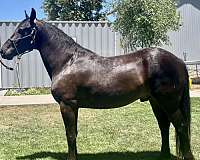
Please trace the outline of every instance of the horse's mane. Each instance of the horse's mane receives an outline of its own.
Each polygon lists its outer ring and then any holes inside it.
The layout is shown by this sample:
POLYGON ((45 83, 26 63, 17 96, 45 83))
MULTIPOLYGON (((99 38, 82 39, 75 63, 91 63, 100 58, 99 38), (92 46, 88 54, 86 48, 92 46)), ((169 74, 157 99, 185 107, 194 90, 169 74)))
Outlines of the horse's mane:
POLYGON ((76 42, 69 36, 60 29, 56 27, 56 26, 46 22, 44 22, 45 27, 47 27, 49 32, 51 32, 55 39, 60 41, 61 40, 65 40, 63 41, 67 42, 72 45, 72 44, 76 44, 76 42))
POLYGON ((78 52, 82 52, 93 53, 93 54, 95 53, 90 50, 83 47, 74 41, 73 38, 72 38, 65 33, 60 29, 56 27, 56 26, 46 22, 42 22, 44 23, 44 25, 48 31, 53 37, 56 42, 61 43, 63 42, 64 43, 63 45, 67 47, 65 48, 69 48, 74 49, 78 52))

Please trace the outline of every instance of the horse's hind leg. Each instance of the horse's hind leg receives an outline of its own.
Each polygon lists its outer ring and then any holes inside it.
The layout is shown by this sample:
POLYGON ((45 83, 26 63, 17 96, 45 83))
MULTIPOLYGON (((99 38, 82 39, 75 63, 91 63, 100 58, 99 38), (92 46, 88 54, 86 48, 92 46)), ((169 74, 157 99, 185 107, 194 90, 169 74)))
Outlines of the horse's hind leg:
POLYGON ((176 130, 176 136, 178 143, 177 150, 178 148, 177 152, 179 152, 179 157, 185 160, 194 160, 194 158, 191 151, 190 140, 190 135, 188 125, 189 125, 185 118, 184 119, 184 115, 181 110, 182 109, 178 109, 176 112, 170 115, 170 118, 176 130))
POLYGON ((162 107, 169 119, 172 123, 175 128, 176 132, 177 142, 178 142, 176 147, 178 152, 177 153, 179 158, 186 160, 194 160, 190 147, 190 137, 189 128, 190 122, 188 122, 181 108, 181 100, 177 97, 179 96, 175 96, 175 94, 171 94, 165 95, 166 96, 160 94, 156 99, 159 103, 160 104, 162 104, 161 108, 162 107))
POLYGON ((77 124, 78 112, 78 108, 74 108, 68 105, 65 105, 62 101, 60 104, 60 108, 61 112, 65 127, 66 133, 68 144, 68 155, 67 160, 77 160, 77 149, 76 144, 77 128, 77 124))
POLYGON ((161 158, 168 159, 171 157, 169 143, 169 134, 170 120, 169 122, 168 117, 161 107, 156 101, 157 100, 151 99, 150 98, 150 102, 154 113, 157 119, 158 123, 161 133, 162 142, 161 151, 161 158))

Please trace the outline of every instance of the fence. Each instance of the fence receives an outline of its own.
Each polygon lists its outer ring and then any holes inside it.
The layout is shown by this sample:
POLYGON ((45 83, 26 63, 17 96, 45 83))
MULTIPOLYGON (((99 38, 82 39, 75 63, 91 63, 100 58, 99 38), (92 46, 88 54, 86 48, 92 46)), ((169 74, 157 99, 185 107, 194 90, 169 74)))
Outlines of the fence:
POLYGON ((185 61, 186 64, 188 69, 189 75, 192 80, 192 83, 195 84, 200 84, 200 61, 185 61))
MULTIPOLYGON (((105 22, 76 22, 78 21, 72 22, 58 21, 48 22, 55 25, 62 30, 67 34, 73 38, 76 42, 85 47, 95 52, 100 55, 105 56, 118 55, 123 52, 120 46, 120 38, 118 33, 112 31, 111 23, 105 22)), ((50 80, 42 62, 41 58, 38 52, 35 50, 30 53, 22 57, 19 68, 20 68, 19 73, 19 78, 22 88, 39 87, 50 87, 50 80)), ((17 74, 7 70, 1 66, 0 71, 1 71, 0 76, 0 88, 16 88, 18 85, 17 74)), ((10 37, 19 23, 20 22, 0 22, 0 39, 1 45, 10 37)), ((6 61, 7 66, 15 66, 16 59, 12 61, 6 61)))

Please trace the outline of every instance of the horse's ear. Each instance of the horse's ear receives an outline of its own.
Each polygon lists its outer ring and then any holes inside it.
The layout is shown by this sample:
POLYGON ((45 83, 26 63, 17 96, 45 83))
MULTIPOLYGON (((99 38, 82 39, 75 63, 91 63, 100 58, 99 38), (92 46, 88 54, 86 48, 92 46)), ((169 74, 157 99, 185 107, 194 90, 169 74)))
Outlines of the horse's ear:
POLYGON ((36 18, 36 12, 34 8, 33 7, 31 12, 30 19, 30 24, 33 25, 34 25, 34 21, 36 18))
POLYGON ((25 11, 25 16, 27 20, 29 17, 25 9, 24 13, 25 11))

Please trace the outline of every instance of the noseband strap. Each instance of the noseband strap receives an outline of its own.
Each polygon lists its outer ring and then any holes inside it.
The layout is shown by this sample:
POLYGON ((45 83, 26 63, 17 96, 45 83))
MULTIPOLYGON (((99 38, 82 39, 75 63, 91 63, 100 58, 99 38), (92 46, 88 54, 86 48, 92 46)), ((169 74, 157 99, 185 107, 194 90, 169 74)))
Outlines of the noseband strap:
POLYGON ((8 66, 3 63, 2 59, 0 59, 0 62, 6 69, 11 70, 15 70, 13 68, 8 66))

